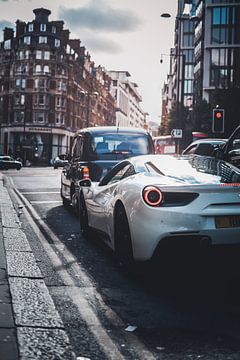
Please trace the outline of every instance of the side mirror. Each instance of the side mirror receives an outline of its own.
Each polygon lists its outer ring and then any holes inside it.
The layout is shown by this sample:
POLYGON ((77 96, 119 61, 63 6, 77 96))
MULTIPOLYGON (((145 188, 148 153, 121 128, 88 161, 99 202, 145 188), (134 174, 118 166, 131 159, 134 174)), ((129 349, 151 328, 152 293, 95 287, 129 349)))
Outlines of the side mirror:
POLYGON ((92 184, 91 180, 89 179, 83 179, 79 181, 79 187, 90 188, 92 184))
POLYGON ((225 156, 224 157, 225 152, 224 154, 224 149, 221 147, 214 149, 214 151, 213 156, 217 158, 218 159, 223 160, 225 156))

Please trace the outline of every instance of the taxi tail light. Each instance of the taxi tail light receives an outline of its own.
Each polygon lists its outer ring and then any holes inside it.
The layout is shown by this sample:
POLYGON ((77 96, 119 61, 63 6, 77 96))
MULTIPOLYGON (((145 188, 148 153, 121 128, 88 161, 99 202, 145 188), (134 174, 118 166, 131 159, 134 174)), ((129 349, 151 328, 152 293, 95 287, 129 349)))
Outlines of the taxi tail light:
POLYGON ((83 177, 83 179, 90 179, 89 168, 86 166, 84 166, 82 171, 83 177))
POLYGON ((146 186, 143 190, 143 199, 147 205, 154 207, 157 207, 161 205, 163 201, 163 194, 160 189, 154 186, 146 186))

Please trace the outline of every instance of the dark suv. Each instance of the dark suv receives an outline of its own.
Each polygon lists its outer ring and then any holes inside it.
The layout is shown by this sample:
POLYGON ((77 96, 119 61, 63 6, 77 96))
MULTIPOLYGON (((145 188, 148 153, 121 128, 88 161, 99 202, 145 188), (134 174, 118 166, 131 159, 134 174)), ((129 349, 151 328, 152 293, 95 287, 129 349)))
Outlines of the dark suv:
POLYGON ((129 157, 133 156, 149 154, 154 154, 154 144, 150 135, 146 130, 138 128, 127 128, 109 127, 105 127, 96 127, 81 129, 74 136, 68 163, 64 168, 61 175, 61 196, 64 205, 72 204, 77 213, 78 209, 78 198, 79 180, 83 179, 83 169, 86 165, 89 169, 91 181, 98 181, 116 164, 120 161, 129 157))

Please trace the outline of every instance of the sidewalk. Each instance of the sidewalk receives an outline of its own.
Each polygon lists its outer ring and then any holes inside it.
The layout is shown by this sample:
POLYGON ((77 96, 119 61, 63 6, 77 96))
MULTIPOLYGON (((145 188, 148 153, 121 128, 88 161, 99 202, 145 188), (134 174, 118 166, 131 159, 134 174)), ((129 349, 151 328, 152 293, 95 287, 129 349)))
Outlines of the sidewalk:
POLYGON ((7 360, 69 360, 77 359, 72 350, 68 337, 65 332, 63 323, 56 309, 43 278, 40 270, 36 262, 27 238, 24 232, 7 190, 3 184, 3 177, 0 171, 0 360, 7 360))

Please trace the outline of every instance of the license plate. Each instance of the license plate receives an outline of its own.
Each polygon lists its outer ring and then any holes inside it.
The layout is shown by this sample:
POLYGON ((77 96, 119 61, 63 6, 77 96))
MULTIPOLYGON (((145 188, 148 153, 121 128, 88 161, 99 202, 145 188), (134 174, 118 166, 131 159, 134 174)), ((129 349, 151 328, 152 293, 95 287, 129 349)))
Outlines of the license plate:
POLYGON ((215 217, 215 224, 216 228, 229 228, 240 227, 240 216, 238 215, 234 215, 232 216, 221 216, 215 217))

